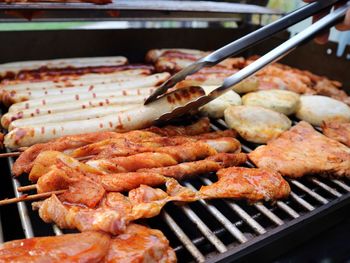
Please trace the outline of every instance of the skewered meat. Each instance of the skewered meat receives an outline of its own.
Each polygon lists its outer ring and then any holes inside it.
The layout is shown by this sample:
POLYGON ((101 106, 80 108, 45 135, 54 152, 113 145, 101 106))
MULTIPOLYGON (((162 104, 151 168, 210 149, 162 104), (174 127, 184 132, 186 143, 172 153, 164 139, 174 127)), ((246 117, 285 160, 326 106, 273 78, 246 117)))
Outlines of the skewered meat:
MULTIPOLYGON (((70 203, 81 203, 89 207, 94 207, 101 199, 104 193, 103 189, 107 191, 120 192, 129 191, 142 185, 157 186, 164 184, 169 180, 165 177, 171 177, 180 180, 189 177, 193 177, 204 173, 215 172, 222 168, 243 164, 246 160, 246 155, 242 153, 237 154, 222 153, 208 157, 204 160, 179 164, 165 167, 149 169, 141 169, 136 172, 105 174, 94 173, 86 169, 84 163, 78 166, 67 157, 65 162, 58 165, 51 165, 48 171, 44 171, 41 175, 37 174, 38 179, 37 184, 37 189, 38 193, 54 191, 57 190, 67 189, 69 190, 59 197, 64 199, 70 203)), ((40 155, 47 155, 45 152, 40 155)), ((62 158, 62 154, 58 154, 62 158)))
POLYGON ((96 156, 92 159, 110 158, 120 156, 126 156, 138 153, 147 152, 157 152, 157 148, 168 146, 175 146, 199 140, 207 143, 213 147, 218 151, 223 152, 236 152, 240 151, 240 145, 238 141, 231 138, 227 139, 221 137, 236 137, 236 132, 233 130, 227 130, 221 131, 201 134, 196 136, 185 136, 163 137, 155 137, 146 139, 141 142, 136 142, 125 139, 109 139, 95 143, 90 144, 76 149, 69 154, 72 157, 96 156))
POLYGON ((271 169, 279 172, 284 176, 293 177, 295 178, 310 174, 322 174, 343 177, 350 177, 350 149, 344 145, 332 139, 330 139, 314 130, 312 126, 306 122, 302 121, 288 131, 284 132, 276 139, 271 141, 265 146, 261 146, 257 148, 248 155, 249 159, 258 167, 271 169))
MULTIPOLYGON (((59 236, 47 237, 40 237, 11 241, 0 245, 0 262, 50 262, 101 262, 105 257, 107 253, 114 252, 117 246, 116 245, 123 247, 121 242, 112 245, 112 251, 109 252, 110 243, 111 241, 109 235, 99 232, 83 232, 85 233, 73 234, 68 234, 59 236)), ((143 230, 145 233, 145 239, 150 238, 154 230, 149 229, 148 231, 142 227, 139 228, 134 226, 130 231, 139 230, 143 230)), ((165 246, 167 240, 162 236, 160 232, 156 231, 155 233, 158 234, 160 240, 162 240, 165 246)), ((171 255, 171 248, 168 247, 169 254, 171 255)), ((141 252, 139 248, 139 253, 141 252)))
MULTIPOLYGON (((202 159, 217 153, 217 151, 206 143, 200 142, 191 142, 176 146, 171 146, 156 148, 155 152, 146 152, 124 157, 118 157, 107 159, 92 160, 87 162, 88 165, 109 173, 118 172, 129 172, 144 168, 151 168, 168 166, 183 162, 193 161, 202 159)), ((230 138, 234 141, 236 139, 230 138)))
POLYGON ((161 231, 148 228, 144 226, 135 224, 129 225, 124 233, 112 239, 110 247, 105 259, 104 262, 109 263, 126 263, 133 262, 166 263, 176 262, 176 255, 169 245, 169 242, 161 231))
MULTIPOLYGON (((59 151, 63 152, 78 148, 93 143, 114 138, 120 139, 121 138, 126 138, 131 141, 135 142, 139 142, 145 139, 153 137, 160 137, 159 135, 153 132, 162 132, 162 129, 167 129, 167 127, 154 129, 152 133, 148 131, 132 131, 124 133, 108 132, 99 132, 67 136, 44 143, 40 144, 36 144, 30 147, 20 155, 14 164, 12 171, 15 176, 19 176, 23 173, 29 173, 33 165, 33 162, 39 154, 41 152, 49 150, 59 151)), ((208 119, 202 119, 197 122, 184 128, 178 130, 178 133, 186 134, 187 132, 191 132, 191 134, 199 134, 208 132, 210 128, 208 119)), ((209 134, 204 137, 209 138, 213 135, 209 134)), ((232 134, 235 132, 231 131, 225 135, 232 134)), ((217 133, 220 135, 224 135, 223 133, 217 133)))
POLYGON ((322 124, 322 128, 323 134, 330 138, 338 141, 344 144, 349 147, 350 147, 350 124, 349 122, 335 121, 327 121, 322 124))
POLYGON ((155 173, 174 178, 178 180, 182 180, 186 178, 217 171, 222 168, 233 166, 237 166, 242 164, 246 162, 246 155, 242 153, 236 154, 219 153, 219 154, 211 156, 203 160, 193 162, 183 163, 176 165, 172 166, 149 169, 142 169, 138 172, 144 172, 155 173))
POLYGON ((110 192, 103 198, 98 206, 94 208, 88 208, 81 205, 71 205, 64 203, 55 195, 41 202, 33 203, 33 208, 39 208, 39 215, 47 223, 53 222, 62 228, 74 229, 75 228, 81 231, 100 230, 114 234, 119 234, 125 231, 127 225, 132 221, 143 218, 150 218, 158 215, 165 204, 171 201, 192 202, 198 200, 198 198, 247 198, 252 201, 267 200, 275 200, 286 197, 290 190, 288 185, 278 173, 267 170, 257 169, 251 171, 247 167, 245 173, 249 173, 252 177, 245 176, 241 171, 234 173, 229 168, 217 173, 221 175, 221 180, 212 186, 202 187, 199 192, 195 192, 188 188, 181 186, 175 179, 169 178, 166 183, 167 188, 167 192, 149 186, 143 185, 130 191, 127 197, 120 193, 110 192), (259 179, 263 180, 261 186, 259 179), (223 192, 223 183, 225 187, 223 192))
POLYGON ((74 149, 92 143, 112 138, 123 138, 127 137, 131 140, 137 141, 149 137, 153 137, 158 136, 157 134, 145 131, 131 131, 126 133, 104 132, 100 132, 81 134, 77 135, 67 136, 53 140, 49 142, 40 144, 36 144, 30 147, 21 154, 14 164, 12 171, 14 175, 18 176, 24 173, 29 173, 33 165, 33 162, 36 158, 41 152, 49 150, 62 151, 66 151, 74 149))
POLYGON ((230 198, 247 199, 251 201, 265 200, 267 201, 276 200, 287 197, 290 192, 290 188, 288 184, 279 173, 272 170, 238 167, 233 167, 229 168, 223 169, 217 173, 218 181, 208 186, 202 186, 200 190, 201 195, 205 198, 230 198))
POLYGON ((190 136, 201 135, 202 133, 209 132, 210 130, 210 123, 208 118, 202 118, 197 122, 192 125, 184 126, 175 126, 171 125, 160 128, 155 126, 145 129, 147 131, 152 132, 158 134, 162 136, 185 136, 183 135, 190 136))

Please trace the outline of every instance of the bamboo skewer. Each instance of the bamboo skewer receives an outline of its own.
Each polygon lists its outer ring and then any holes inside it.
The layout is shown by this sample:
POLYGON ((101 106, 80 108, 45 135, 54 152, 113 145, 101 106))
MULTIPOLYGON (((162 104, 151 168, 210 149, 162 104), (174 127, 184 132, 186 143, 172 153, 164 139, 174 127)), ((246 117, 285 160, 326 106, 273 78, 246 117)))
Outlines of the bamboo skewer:
POLYGON ((20 152, 11 152, 7 153, 0 153, 0 158, 12 157, 16 157, 20 155, 22 153, 20 152))
POLYGON ((19 192, 24 192, 32 190, 35 190, 37 188, 36 184, 31 184, 33 185, 22 186, 18 187, 17 190, 19 192))
POLYGON ((23 196, 7 199, 1 200, 0 202, 0 206, 5 205, 6 205, 23 201, 31 201, 49 197, 54 194, 56 194, 56 195, 64 193, 67 190, 59 190, 55 191, 43 193, 31 195, 21 195, 23 196))

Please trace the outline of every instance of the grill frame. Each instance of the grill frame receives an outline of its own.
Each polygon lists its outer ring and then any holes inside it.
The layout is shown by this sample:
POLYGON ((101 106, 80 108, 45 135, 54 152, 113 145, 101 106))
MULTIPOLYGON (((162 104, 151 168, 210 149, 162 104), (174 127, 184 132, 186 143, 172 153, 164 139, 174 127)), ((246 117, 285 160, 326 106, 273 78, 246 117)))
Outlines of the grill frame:
MULTIPOLYGON (((5 38, 0 44, 0 50, 5 49, 5 57, 0 58, 4 61, 39 58, 67 57, 76 56, 106 55, 115 54, 113 50, 121 48, 121 54, 132 58, 131 61, 140 61, 141 56, 148 48, 167 47, 172 47, 168 37, 173 37, 174 32, 182 32, 182 37, 176 40, 174 47, 179 46, 182 40, 186 48, 213 49, 254 28, 254 26, 244 25, 240 31, 229 29, 214 29, 196 30, 190 34, 190 29, 172 30, 148 30, 144 32, 140 30, 114 31, 110 30, 102 31, 68 31, 20 32, 19 37, 14 36, 14 32, 0 32, 5 38), (102 42, 92 47, 79 45, 81 41, 88 43, 87 39, 100 38, 102 42), (27 52, 28 48, 27 43, 39 37, 44 43, 37 43, 34 49, 27 52), (140 48, 135 45, 127 46, 130 38, 136 43, 144 38, 148 39, 144 46, 140 48), (52 44, 58 40, 57 46, 62 50, 56 49, 39 53, 46 45, 52 44), (194 40, 210 35, 216 38, 205 43, 199 43, 194 40), (110 38, 112 43, 117 45, 115 49, 111 45, 106 45, 103 41, 110 38), (117 43, 118 37, 123 37, 121 43, 117 43), (71 43, 64 43, 65 39, 70 39, 71 43), (16 44, 11 46, 11 42, 17 39, 16 44), (136 53, 131 53, 132 49, 136 49, 136 53), (12 50, 13 52, 6 52, 6 50, 12 50), (157 38, 161 40, 156 42, 157 38), (93 49, 97 47, 97 51, 93 49)), ((282 252, 281 244, 287 245, 282 239, 288 240, 299 233, 299 237, 304 236, 302 229, 312 230, 310 235, 318 232, 336 222, 335 216, 345 207, 349 205, 350 199, 350 193, 345 193, 342 197, 336 198, 331 202, 316 207, 313 211, 305 213, 267 232, 234 247, 228 246, 228 251, 221 254, 211 252, 207 254, 205 259, 209 262, 221 262, 244 261, 253 256, 264 252, 267 247, 271 246, 272 250, 279 246, 282 252), (314 224, 318 221, 323 220, 327 217, 334 218, 325 224, 314 224)), ((328 48, 335 49, 332 43, 325 47, 316 46, 311 43, 298 49, 295 53, 299 56, 314 50, 317 54, 311 54, 312 59, 301 66, 299 61, 290 55, 283 60, 292 65, 312 69, 311 60, 317 57, 313 62, 316 66, 314 72, 321 74, 333 66, 331 73, 336 72, 343 63, 341 59, 326 55, 324 51, 328 48), (324 66, 320 61, 328 58, 328 64, 324 66)), ((282 34, 269 40, 266 46, 270 48, 285 39, 286 35, 282 34)), ((172 215, 171 207, 166 207, 165 212, 159 217, 178 222, 172 215)), ((174 249, 179 253, 188 255, 183 246, 175 245, 174 249)), ((264 52, 265 47, 260 47, 244 54, 260 53, 264 52)), ((286 203, 280 200, 276 205, 277 209, 285 209, 286 203)), ((212 232, 219 236, 227 232, 222 228, 212 232)), ((63 233, 54 225, 51 232, 58 235, 63 233)), ((250 209, 263 209, 267 205, 261 206, 246 206, 250 209)), ((346 83, 350 83, 349 76, 343 76, 340 80, 346 83)), ((203 244, 203 236, 193 239, 199 244, 203 244)), ((240 228, 245 225, 244 221, 240 220, 235 227, 240 228)), ((22 218, 26 218, 28 212, 23 211, 19 213, 22 218)), ((292 185, 293 192, 299 190, 292 180, 292 185)), ((243 151, 248 151, 250 146, 243 144, 243 151)), ((23 210, 27 209, 26 205, 16 204, 23 210)), ((173 244, 178 238, 168 237, 173 244)), ((31 236, 31 231, 24 231, 27 237, 31 236)), ((293 210, 289 210, 290 218, 293 218, 293 210)), ((16 181, 12 181, 12 187, 16 188, 16 181)), ((214 125, 223 126, 219 122, 214 125)), ((8 160, 10 167, 12 158, 8 160)), ((203 249, 202 245, 199 249, 200 253, 203 249)), ((346 186, 350 188, 349 180, 346 186)), ((150 226, 157 228, 154 224, 150 226)), ((177 224, 183 227, 181 223, 177 224)))

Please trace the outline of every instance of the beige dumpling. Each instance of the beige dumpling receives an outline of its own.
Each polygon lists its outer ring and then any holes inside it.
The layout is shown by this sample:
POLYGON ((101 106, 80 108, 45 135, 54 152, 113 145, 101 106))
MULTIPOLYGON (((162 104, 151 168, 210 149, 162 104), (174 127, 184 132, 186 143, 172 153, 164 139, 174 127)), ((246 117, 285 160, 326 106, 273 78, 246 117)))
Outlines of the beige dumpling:
POLYGON ((345 120, 350 121, 350 107, 346 105, 346 104, 342 102, 329 97, 316 95, 305 95, 300 97, 300 104, 299 108, 296 113, 296 116, 298 119, 306 121, 313 125, 317 126, 321 126, 323 121, 336 120, 345 120))
POLYGON ((283 132, 287 130, 291 127, 291 121, 283 114, 258 106, 230 106, 225 110, 224 114, 226 123, 230 128, 234 129, 238 132, 241 137, 248 141, 256 143, 265 143, 277 137, 283 132))
POLYGON ((244 105, 256 106, 260 106, 266 108, 288 115, 295 113, 298 108, 300 101, 300 95, 291 91, 283 90, 275 90, 264 90, 256 92, 248 93, 242 97, 242 101, 244 105))
MULTIPOLYGON (((214 100, 205 105, 200 109, 201 113, 207 116, 209 116, 213 118, 221 118, 224 116, 224 112, 227 107, 235 105, 241 105, 242 103, 241 98, 238 94, 233 91, 229 91, 214 100)), ((203 89, 205 90, 206 94, 210 93, 212 90, 216 88, 217 87, 211 86, 204 86, 203 89)))
POLYGON ((243 94, 251 92, 257 91, 259 86, 259 79, 254 76, 252 76, 244 80, 232 87, 232 90, 239 94, 243 94))

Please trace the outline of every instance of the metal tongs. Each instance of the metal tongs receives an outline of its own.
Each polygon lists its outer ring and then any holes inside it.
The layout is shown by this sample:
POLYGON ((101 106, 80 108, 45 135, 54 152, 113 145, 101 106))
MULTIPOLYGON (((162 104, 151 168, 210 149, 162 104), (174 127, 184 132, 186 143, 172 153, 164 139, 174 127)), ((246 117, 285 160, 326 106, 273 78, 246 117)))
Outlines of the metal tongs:
POLYGON ((255 61, 236 73, 225 79, 221 86, 211 92, 207 95, 201 96, 183 106, 176 108, 170 112, 165 113, 159 117, 158 121, 165 121, 182 115, 190 111, 197 109, 218 97, 231 89, 235 85, 260 70, 264 67, 278 60, 306 41, 313 37, 319 32, 332 26, 345 16, 347 10, 350 6, 350 1, 324 0, 313 2, 286 15, 278 20, 235 41, 217 50, 193 63, 174 75, 161 86, 145 101, 145 105, 157 100, 162 95, 170 88, 188 76, 196 72, 205 67, 215 65, 227 58, 236 54, 299 22, 325 9, 329 8, 335 4, 343 2, 345 5, 335 10, 331 13, 310 26, 295 36, 291 38, 255 61))

